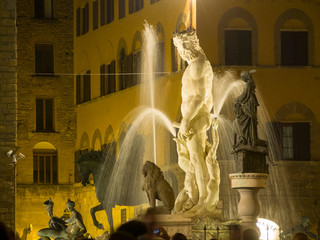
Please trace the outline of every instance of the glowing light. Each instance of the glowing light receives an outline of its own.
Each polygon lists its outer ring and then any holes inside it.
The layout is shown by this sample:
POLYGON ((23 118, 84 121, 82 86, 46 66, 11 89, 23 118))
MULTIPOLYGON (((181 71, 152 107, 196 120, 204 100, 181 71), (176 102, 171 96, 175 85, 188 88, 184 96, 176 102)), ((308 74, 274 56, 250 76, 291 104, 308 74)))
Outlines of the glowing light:
POLYGON ((277 224, 270 220, 261 218, 258 218, 257 225, 259 228, 261 234, 259 239, 264 240, 279 240, 279 227, 277 224))

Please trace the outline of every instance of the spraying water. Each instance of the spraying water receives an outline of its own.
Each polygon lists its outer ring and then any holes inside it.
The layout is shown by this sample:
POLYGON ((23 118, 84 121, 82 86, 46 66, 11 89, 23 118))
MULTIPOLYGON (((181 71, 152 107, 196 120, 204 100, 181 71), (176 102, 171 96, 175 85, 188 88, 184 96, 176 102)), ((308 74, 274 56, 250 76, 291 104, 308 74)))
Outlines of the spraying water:
MULTIPOLYGON (((148 101, 147 101, 153 110, 155 108, 154 97, 154 92, 155 72, 157 61, 157 36, 154 27, 150 25, 145 21, 144 25, 143 38, 142 64, 142 72, 144 73, 142 76, 142 81, 145 85, 146 90, 140 95, 144 97, 146 92, 150 95, 148 101)), ((152 115, 153 143, 153 147, 154 161, 155 165, 157 161, 156 142, 156 132, 155 117, 156 116, 152 115)))

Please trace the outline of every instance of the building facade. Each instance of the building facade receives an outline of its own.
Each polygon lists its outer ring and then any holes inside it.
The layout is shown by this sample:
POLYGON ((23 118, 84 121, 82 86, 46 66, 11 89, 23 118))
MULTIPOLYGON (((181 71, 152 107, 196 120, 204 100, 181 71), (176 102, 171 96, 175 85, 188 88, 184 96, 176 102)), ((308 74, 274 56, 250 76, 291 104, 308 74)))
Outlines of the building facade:
MULTIPOLYGON (((18 22, 18 146, 26 158, 17 165, 18 196, 17 209, 19 216, 18 226, 22 230, 28 222, 35 225, 35 231, 46 226, 46 221, 41 225, 31 222, 30 215, 47 219, 43 203, 49 196, 53 197, 58 216, 63 214, 65 201, 69 198, 76 200, 76 207, 82 214, 89 233, 95 237, 104 233, 93 226, 89 209, 98 204, 93 186, 81 187, 73 161, 81 154, 91 150, 107 150, 115 145, 119 156, 123 139, 127 135, 139 113, 138 108, 151 93, 145 92, 144 68, 142 69, 144 36, 143 32, 145 19, 156 31, 159 63, 155 69, 156 74, 154 97, 155 108, 164 113, 171 123, 181 121, 180 105, 181 78, 186 64, 180 59, 172 42, 172 33, 192 27, 196 29, 200 44, 212 66, 216 77, 228 73, 232 79, 238 80, 241 71, 255 69, 253 76, 261 99, 260 106, 266 117, 259 122, 260 130, 272 126, 272 139, 268 139, 272 152, 269 158, 270 173, 267 189, 260 194, 261 216, 277 223, 283 230, 299 224, 299 216, 308 216, 312 224, 316 224, 320 218, 318 173, 320 168, 320 151, 318 147, 320 140, 319 110, 320 100, 318 92, 320 88, 320 16, 320 4, 318 0, 306 1, 232 1, 108 0, 76 0, 67 2, 31 1, 17 1, 18 22), (43 171, 46 161, 50 162, 50 171, 43 171), (289 207, 293 210, 279 211, 289 207)), ((141 130, 146 123, 141 123, 140 133, 144 139, 144 160, 151 160, 155 158, 176 193, 183 187, 184 174, 177 164, 177 156, 173 136, 161 125, 156 128, 156 154, 152 141, 152 133, 148 130, 141 130)), ((237 219, 237 193, 231 189, 228 174, 233 172, 234 159, 227 148, 228 154, 218 154, 221 173, 220 195, 223 220, 237 219)), ((141 209, 117 205, 113 210, 114 221, 116 226, 140 213, 141 209)), ((109 230, 105 212, 99 212, 96 217, 109 230)), ((228 144, 221 142, 221 148, 228 144)))
POLYGON ((55 204, 55 214, 62 216, 68 198, 73 199, 74 167, 75 119, 74 109, 73 82, 73 1, 49 1, 39 0, 21 1, 16 1, 17 7, 18 82, 17 95, 18 100, 17 125, 18 130, 17 141, 19 151, 25 155, 25 159, 21 160, 17 165, 17 220, 17 231, 21 234, 28 224, 33 224, 32 237, 36 238, 37 230, 48 227, 46 218, 47 214, 44 203, 50 196, 55 204))
POLYGON ((0 83, 1 87, 0 94, 1 103, 0 112, 0 162, 0 180, 1 184, 0 207, 0 221, 15 229, 15 203, 16 205, 15 193, 16 189, 15 185, 15 164, 11 162, 13 159, 8 157, 7 153, 11 150, 16 151, 17 149, 17 142, 16 138, 17 134, 17 130, 16 126, 17 122, 17 95, 16 91, 17 87, 17 56, 16 5, 12 2, 8 0, 0 0, 0 51, 0 83))

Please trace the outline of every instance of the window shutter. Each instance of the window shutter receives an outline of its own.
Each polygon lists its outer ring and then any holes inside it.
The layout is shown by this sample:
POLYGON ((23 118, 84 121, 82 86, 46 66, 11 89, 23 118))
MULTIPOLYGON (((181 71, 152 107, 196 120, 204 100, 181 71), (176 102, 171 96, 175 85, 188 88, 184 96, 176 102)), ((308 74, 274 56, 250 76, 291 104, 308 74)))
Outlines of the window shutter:
POLYGON ((80 36, 81 32, 81 28, 80 24, 81 20, 80 12, 80 8, 77 8, 76 13, 76 35, 79 36, 80 36))
POLYGON ((34 17, 39 19, 40 18, 44 18, 44 0, 35 0, 34 3, 34 17))
POLYGON ((102 27, 105 23, 105 12, 106 14, 105 10, 106 6, 105 7, 106 3, 105 1, 107 0, 101 0, 100 3, 100 24, 102 27))
POLYGON ((44 104, 43 99, 36 99, 36 131, 43 131, 44 129, 44 104))
POLYGON ((90 69, 89 72, 88 70, 84 76, 84 102, 90 101, 91 99, 91 77, 90 73, 91 75, 90 69))
POLYGON ((127 89, 128 87, 132 87, 133 85, 133 54, 128 54, 130 55, 126 56, 126 64, 127 62, 126 72, 127 74, 125 78, 126 84, 127 89))
POLYGON ((46 129, 44 130, 48 131, 52 131, 54 130, 53 123, 53 99, 45 99, 45 115, 46 115, 45 119, 46 123, 45 126, 46 124, 46 129))
POLYGON ((119 19, 126 17, 125 16, 125 0, 119 0, 119 19))
POLYGON ((134 0, 129 0, 129 14, 133 13, 134 11, 134 0))
POLYGON ((97 29, 98 27, 98 23, 99 25, 98 20, 98 9, 99 11, 98 6, 98 0, 97 0, 93 2, 93 30, 97 29))
POLYGON ((250 65, 252 64, 251 41, 251 31, 249 30, 225 30, 225 64, 228 65, 250 65))
POLYGON ((114 0, 107 0, 107 23, 109 23, 113 21, 114 19, 114 0))
POLYGON ((106 71, 106 67, 104 64, 100 66, 100 96, 102 96, 106 95, 106 88, 107 90, 106 81, 106 74, 105 76, 106 71))
POLYGON ((115 68, 115 61, 112 61, 108 66, 108 93, 112 93, 116 91, 116 85, 115 68))
POLYGON ((76 78, 76 104, 80 104, 81 102, 81 75, 77 75, 76 78))
POLYGON ((294 142, 296 146, 295 147, 295 156, 296 160, 310 160, 310 123, 303 122, 299 123, 295 123, 294 128, 294 142))
POLYGON ((280 122, 267 122, 266 125, 266 129, 269 134, 271 134, 271 138, 272 142, 267 144, 273 149, 273 150, 275 154, 274 156, 269 156, 274 158, 274 160, 282 160, 282 126, 280 122))

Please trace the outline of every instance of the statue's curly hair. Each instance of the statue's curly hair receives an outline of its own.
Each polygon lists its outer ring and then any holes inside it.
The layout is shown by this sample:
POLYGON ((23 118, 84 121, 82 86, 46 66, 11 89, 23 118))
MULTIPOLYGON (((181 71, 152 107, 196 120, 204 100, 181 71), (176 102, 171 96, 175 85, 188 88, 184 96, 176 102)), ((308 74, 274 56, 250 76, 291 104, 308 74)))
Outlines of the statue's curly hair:
POLYGON ((200 52, 205 56, 203 49, 200 46, 198 37, 197 37, 195 29, 191 28, 188 29, 184 31, 178 32, 173 33, 173 40, 174 44, 177 48, 181 47, 184 49, 188 50, 188 55, 187 57, 191 59, 194 58, 197 52, 200 52))

